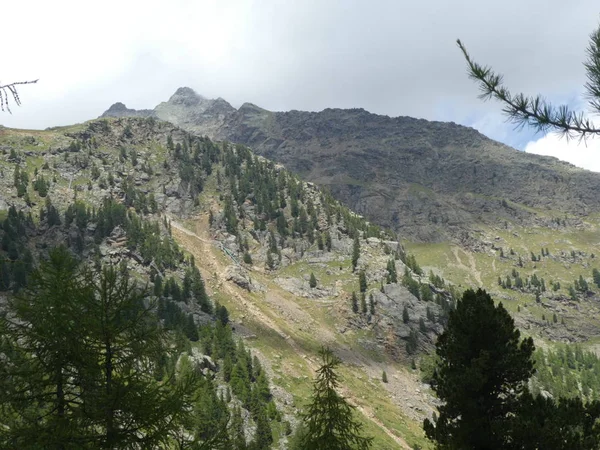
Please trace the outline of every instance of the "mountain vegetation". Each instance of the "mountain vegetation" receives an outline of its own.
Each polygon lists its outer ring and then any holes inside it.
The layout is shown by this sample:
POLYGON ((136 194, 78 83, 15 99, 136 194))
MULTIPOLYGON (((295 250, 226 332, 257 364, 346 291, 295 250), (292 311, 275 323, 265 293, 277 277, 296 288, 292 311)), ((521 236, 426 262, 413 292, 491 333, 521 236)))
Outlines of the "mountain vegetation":
MULTIPOLYGON (((592 448, 598 379, 590 346, 599 329, 596 316, 595 215, 580 216, 596 207, 578 179, 592 180, 594 176, 549 160, 535 160, 553 173, 569 174, 572 189, 561 189, 548 211, 514 198, 474 201, 470 211, 487 204, 491 209, 475 229, 461 222, 437 224, 453 240, 434 244, 408 241, 414 232, 398 235, 397 230, 417 229, 415 215, 406 214, 406 228, 387 229, 388 221, 371 221, 339 202, 337 191, 311 183, 239 143, 213 140, 197 132, 209 122, 213 134, 231 126, 227 102, 206 100, 183 88, 154 111, 137 112, 118 106, 105 118, 74 126, 35 131, 0 129, 0 304, 3 310, 1 351, 6 357, 0 389, 4 447, 35 448, 48 441, 58 448, 125 448, 135 446, 174 448, 390 448, 480 448, 486 438, 513 439, 492 445, 522 444, 521 448, 564 448, 547 423, 564 433, 571 448, 592 448), (191 108, 204 111, 204 121, 191 133, 158 118, 170 113, 174 122, 191 108), (475 412, 471 396, 474 385, 488 402, 475 412), (495 410, 493 423, 479 424, 483 411, 495 410), (446 371, 460 361, 468 376, 446 371), (504 419, 518 415, 527 428, 504 419), (483 286, 492 294, 469 290, 470 286, 483 286), (497 387, 491 373, 506 376, 497 387), (522 342, 514 324, 528 337, 522 342), (578 341, 578 347, 556 342, 578 341)), ((509 150, 457 126, 441 124, 436 132, 461 142, 456 154, 466 156, 465 142, 495 147, 506 163, 509 150)), ((277 116, 248 105, 239 109, 250 118, 269 117, 274 130, 297 113, 277 116)), ((383 120, 355 110, 349 116, 363 118, 366 132, 383 120)), ((345 112, 307 113, 317 122, 329 114, 334 125, 345 112)), ((337 131, 345 133, 357 125, 351 121, 337 131)), ((256 138, 255 128, 239 125, 256 138)), ((315 150, 306 139, 307 156, 315 150)), ((404 123, 390 119, 390 129, 404 123)), ((413 186, 418 196, 430 194, 413 186)))
MULTIPOLYGON (((310 394, 305 384, 286 385, 291 374, 272 368, 277 357, 263 353, 283 348, 266 336, 253 340, 267 323, 272 333, 282 327, 255 310, 261 324, 246 323, 238 307, 277 294, 283 304, 305 298, 328 309, 334 326, 346 328, 344 340, 328 338, 335 352, 350 355, 375 372, 378 385, 382 370, 397 371, 420 349, 432 348, 457 292, 452 288, 436 289, 392 233, 372 224, 334 200, 332 196, 240 146, 199 138, 152 118, 101 120, 71 127, 36 132, 2 129, 1 194, 0 266, 3 315, 3 346, 9 358, 2 387, 4 433, 2 437, 5 447, 35 448, 45 441, 57 446, 121 448, 134 445, 192 448, 265 448, 286 443, 300 426, 310 394), (389 274, 398 266, 426 296, 422 301, 389 274), (198 216, 204 217, 202 239, 182 223, 195 224, 198 216), (198 254, 195 246, 214 241, 215 247, 198 254), (402 321, 403 308, 411 311, 410 321, 402 321), (45 338, 57 326, 62 334, 45 338), (352 310, 351 297, 356 296, 357 311, 352 310), (70 297, 57 308, 60 297, 70 297), (50 435, 58 425, 61 431, 50 435)), ((358 409, 355 437, 371 435, 379 448, 391 448, 407 439, 424 442, 417 424, 405 426, 402 409, 379 386, 382 409, 375 416, 358 409)), ((348 383, 365 382, 354 373, 344 377, 348 383)), ((311 350, 310 346, 287 356, 286 361, 311 350)), ((306 369, 310 375, 319 368, 312 363, 306 369)), ((291 330, 296 341, 305 333, 291 330)))
POLYGON ((598 198, 595 194, 600 186, 600 176, 556 159, 518 151, 490 140, 473 129, 451 123, 433 122, 406 117, 391 118, 370 113, 361 109, 327 109, 320 112, 272 112, 248 103, 236 110, 223 99, 210 100, 199 95, 189 88, 179 88, 168 101, 160 104, 153 110, 136 111, 127 109, 121 104, 114 105, 104 113, 104 117, 148 115, 169 121, 195 134, 248 146, 256 153, 279 163, 308 181, 327 187, 335 198, 372 222, 388 228, 413 241, 432 242, 448 241, 472 247, 486 239, 480 235, 481 226, 494 226, 505 223, 528 227, 542 227, 548 230, 572 228, 588 215, 599 210, 598 198))

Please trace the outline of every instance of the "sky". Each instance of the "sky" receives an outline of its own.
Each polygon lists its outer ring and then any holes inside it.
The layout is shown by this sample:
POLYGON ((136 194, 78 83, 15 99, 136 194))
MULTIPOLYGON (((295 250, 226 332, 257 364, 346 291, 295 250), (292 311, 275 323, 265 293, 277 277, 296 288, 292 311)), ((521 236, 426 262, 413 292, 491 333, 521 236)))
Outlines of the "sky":
POLYGON ((170 97, 179 86, 188 86, 207 98, 222 97, 236 107, 247 101, 274 111, 361 107, 374 113, 454 122, 475 128, 486 135, 521 150, 558 157, 584 168, 600 172, 600 139, 582 144, 514 128, 502 115, 500 103, 480 101, 476 84, 467 78, 464 60, 454 41, 460 37, 475 60, 504 74, 507 86, 515 92, 544 95, 550 101, 585 110, 583 63, 590 33, 600 24, 600 5, 597 0, 507 0, 493 2, 479 0, 411 2, 403 0, 118 0, 106 0, 94 3, 68 0, 8 1, 2 8, 4 20, 0 32, 3 44, 0 68, 0 83, 40 78, 37 84, 20 88, 22 107, 12 107, 12 115, 0 112, 0 124, 10 127, 39 129, 94 119, 117 100, 134 109, 151 108, 170 97))

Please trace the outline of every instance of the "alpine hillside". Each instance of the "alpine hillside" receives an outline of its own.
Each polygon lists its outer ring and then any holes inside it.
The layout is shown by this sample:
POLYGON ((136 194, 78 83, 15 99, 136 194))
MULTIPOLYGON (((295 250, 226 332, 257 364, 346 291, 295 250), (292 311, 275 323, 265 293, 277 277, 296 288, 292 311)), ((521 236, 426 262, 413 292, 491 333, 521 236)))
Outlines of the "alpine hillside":
POLYGON ((102 117, 144 116, 153 115, 198 135, 245 145, 258 154, 280 163, 304 179, 328 188, 334 197, 375 223, 398 232, 405 238, 422 242, 463 241, 471 237, 478 239, 478 226, 506 221, 521 225, 548 225, 547 215, 567 216, 577 219, 600 210, 600 200, 596 194, 600 186, 600 175, 583 170, 556 159, 521 152, 487 138, 476 130, 452 123, 434 122, 408 117, 393 118, 370 113, 362 109, 327 109, 320 112, 272 112, 246 102, 238 110, 222 99, 206 99, 189 88, 179 88, 170 99, 151 110, 134 111, 117 102, 102 117))

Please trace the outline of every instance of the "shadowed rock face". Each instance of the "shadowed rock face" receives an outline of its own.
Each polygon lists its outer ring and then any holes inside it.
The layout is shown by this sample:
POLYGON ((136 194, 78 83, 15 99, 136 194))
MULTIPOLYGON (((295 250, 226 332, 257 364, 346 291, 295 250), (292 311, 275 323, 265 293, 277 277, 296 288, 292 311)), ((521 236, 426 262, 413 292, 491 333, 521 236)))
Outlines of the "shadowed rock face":
MULTIPOLYGON (((565 214, 581 216, 600 210, 600 174, 584 171, 555 158, 526 154, 489 139, 473 129, 452 123, 434 122, 406 117, 393 118, 369 113, 362 109, 327 109, 320 112, 272 112, 247 102, 237 110, 223 99, 209 100, 187 88, 181 88, 167 101, 154 108, 155 116, 198 134, 249 146, 257 153, 285 165, 305 179, 328 187, 335 197, 376 223, 390 227, 408 238, 426 241, 441 241, 449 238, 461 240, 480 223, 511 222, 548 225, 539 215, 539 211, 550 211, 563 219, 565 214)), ((102 115, 122 117, 123 111, 133 115, 123 104, 116 104, 102 115)))

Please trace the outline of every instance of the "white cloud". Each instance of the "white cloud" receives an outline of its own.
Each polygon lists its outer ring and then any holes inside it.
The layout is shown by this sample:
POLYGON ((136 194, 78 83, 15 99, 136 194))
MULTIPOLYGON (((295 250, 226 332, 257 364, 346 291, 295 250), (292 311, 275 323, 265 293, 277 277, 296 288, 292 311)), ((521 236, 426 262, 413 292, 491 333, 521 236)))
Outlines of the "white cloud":
MULTIPOLYGON (((476 98, 477 86, 466 77, 465 63, 454 41, 460 36, 477 60, 505 74, 510 89, 527 93, 541 93, 549 97, 581 87, 586 78, 582 65, 589 34, 597 24, 597 0, 566 2, 562 0, 505 0, 494 7, 477 0, 464 0, 459 7, 444 0, 425 2, 400 2, 393 0, 295 0, 105 0, 97 4, 75 0, 15 0, 3 2, 0 37, 3 41, 0 82, 40 77, 38 85, 21 88, 23 107, 13 109, 14 116, 0 113, 0 125, 38 128, 81 121, 96 117, 117 100, 135 108, 150 108, 167 99, 179 87, 186 84, 207 97, 222 97, 237 106, 248 100, 271 110, 295 109, 318 110, 328 107, 363 107, 372 112, 436 119, 436 105, 454 103, 452 116, 443 119, 463 122, 460 116, 485 113, 499 104, 484 105, 476 98)), ((510 143, 510 137, 485 120, 479 127, 510 143)))
POLYGON ((577 140, 568 140, 555 133, 551 133, 537 140, 529 142, 525 148, 525 152, 543 155, 552 156, 571 163, 581 168, 593 171, 600 172, 600 138, 590 138, 585 142, 580 142, 577 140))

